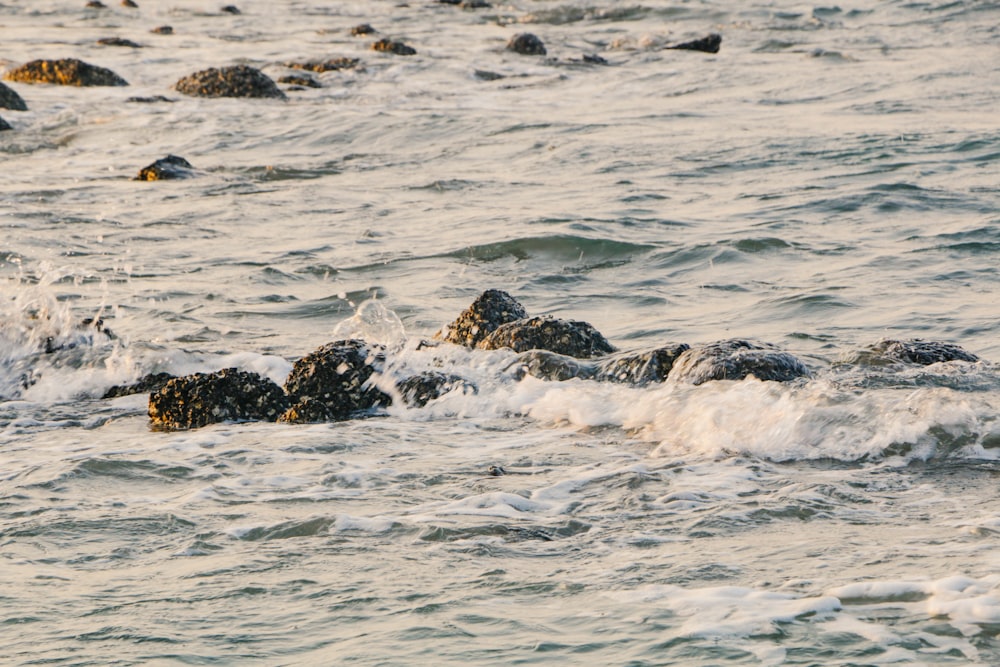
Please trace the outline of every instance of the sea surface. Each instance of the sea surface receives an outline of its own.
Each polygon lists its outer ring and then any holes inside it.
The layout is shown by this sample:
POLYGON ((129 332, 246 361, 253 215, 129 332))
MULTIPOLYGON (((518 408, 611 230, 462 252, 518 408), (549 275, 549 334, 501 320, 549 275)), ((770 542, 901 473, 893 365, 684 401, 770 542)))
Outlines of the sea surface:
POLYGON ((0 665, 788 665, 1000 665, 1000 4, 985 0, 810 3, 787 0, 517 0, 475 9, 423 0, 237 0, 238 14, 222 10, 223 1, 137 0, 139 7, 86 8, 83 0, 0 0, 0 71, 37 58, 75 57, 116 71, 129 87, 85 88, 10 83, 30 109, 0 112, 14 129, 0 134, 0 665), (478 386, 478 393, 455 391, 419 409, 395 405, 368 419, 326 424, 225 423, 187 432, 150 429, 146 394, 102 400, 105 390, 152 372, 189 373, 239 366, 282 382, 295 359, 348 334, 391 346, 396 364, 418 370, 440 364, 478 386), (588 321, 622 351, 738 337, 773 343, 804 360, 813 377, 786 384, 747 380, 637 387, 581 380, 550 382, 506 374, 513 352, 418 347, 490 287, 510 292, 532 314, 588 321), (276 80, 293 72, 284 62, 357 57, 357 68, 311 75, 322 87, 286 90, 288 100, 190 98, 172 89, 178 78, 208 67, 250 63, 276 80), (866 349, 885 338, 956 343, 982 360, 917 366, 877 363, 866 349), (140 168, 168 154, 183 156, 198 170, 194 179, 133 181, 140 168), (503 48, 522 31, 539 36, 548 55, 524 57, 503 48), (723 35, 718 54, 665 48, 712 33, 723 35), (413 57, 374 52, 376 37, 399 39, 417 50, 413 57), (97 45, 105 36, 131 39, 142 48, 97 45), (364 22, 379 32, 356 38, 349 29, 364 22))

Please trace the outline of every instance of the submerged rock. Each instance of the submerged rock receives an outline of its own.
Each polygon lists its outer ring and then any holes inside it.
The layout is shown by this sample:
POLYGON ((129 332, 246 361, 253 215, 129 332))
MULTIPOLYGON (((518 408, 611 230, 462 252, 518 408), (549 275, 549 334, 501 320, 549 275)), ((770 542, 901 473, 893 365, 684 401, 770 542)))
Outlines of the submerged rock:
POLYGON ((434 338, 440 340, 472 348, 476 346, 490 334, 503 324, 526 318, 527 313, 521 304, 507 293, 501 290, 491 289, 484 292, 453 322, 444 329, 435 334, 434 338))
POLYGON ((142 96, 134 96, 126 99, 126 103, 157 103, 161 102, 172 103, 176 100, 160 95, 146 97, 142 96))
POLYGON ((1 117, 0 118, 0 131, 5 131, 14 129, 1 117))
POLYGON ((372 34, 377 32, 370 24, 364 23, 365 24, 360 24, 353 27, 349 31, 352 36, 362 36, 372 34))
POLYGON ((18 111, 27 111, 27 105, 18 93, 4 84, 0 82, 0 108, 18 111))
POLYGON ((165 25, 163 26, 159 26, 150 30, 151 33, 155 34, 166 35, 170 35, 174 34, 173 26, 165 25))
POLYGON ((646 351, 622 353, 599 361, 596 366, 595 380, 641 385, 656 383, 665 381, 679 357, 690 349, 689 345, 682 343, 675 343, 646 351))
POLYGON ((103 399, 119 398, 120 397, 142 393, 150 393, 158 391, 171 380, 177 377, 166 372, 148 374, 133 383, 125 385, 116 385, 109 388, 102 396, 103 399))
POLYGON ((730 339, 692 348, 681 354, 674 363, 669 375, 670 380, 698 385, 713 380, 741 380, 751 375, 760 380, 771 381, 789 381, 801 377, 809 377, 810 373, 803 363, 792 355, 770 344, 734 339, 730 339))
POLYGON ((409 377, 397 382, 396 387, 405 403, 412 407, 424 407, 427 403, 440 397, 456 389, 460 389, 464 392, 477 393, 477 388, 472 383, 460 376, 433 371, 427 371, 417 375, 409 377))
POLYGON ((417 53, 415 49, 402 42, 392 40, 387 38, 383 38, 373 43, 372 48, 375 51, 391 53, 404 56, 414 55, 417 53))
POLYGON ((280 90, 275 82, 258 69, 245 65, 238 65, 219 68, 211 68, 194 73, 179 80, 173 88, 184 94, 197 97, 226 97, 271 98, 285 99, 284 93, 280 90))
POLYGON ((667 47, 667 49, 682 50, 691 50, 714 54, 720 50, 722 38, 719 34, 713 33, 701 38, 667 47))
POLYGON ((170 380, 161 388, 150 395, 148 413, 153 427, 170 430, 195 428, 218 422, 255 420, 274 421, 286 410, 288 400, 281 388, 270 380, 255 373, 230 368, 213 373, 198 373, 170 380))
POLYGON ((109 69, 89 64, 74 58, 65 58, 56 60, 34 60, 6 73, 4 77, 6 80, 27 83, 46 83, 75 86, 128 86, 127 82, 109 69))
POLYGON ((370 384, 371 376, 382 367, 383 360, 381 348, 370 348, 364 341, 352 339, 338 341, 324 346, 296 362, 285 383, 285 389, 294 401, 292 406, 299 413, 307 415, 322 415, 321 419, 303 419, 283 416, 282 421, 326 421, 345 420, 376 407, 388 405, 392 400, 387 395, 370 384), (315 406, 311 401, 319 401, 315 406))
POLYGON ((135 48, 142 48, 142 45, 128 39, 117 37, 109 37, 107 38, 102 38, 97 40, 97 45, 110 46, 128 47, 135 48))
POLYGON ((242 13, 240 9, 234 5, 227 5, 220 8, 221 13, 227 13, 235 15, 238 15, 242 13))
POLYGON ((506 45, 506 49, 524 55, 546 55, 547 51, 542 41, 536 35, 529 33, 520 33, 512 37, 506 45))
POLYGON ((318 61, 307 61, 301 62, 295 61, 285 62, 284 66, 290 68, 310 71, 320 73, 355 68, 360 62, 358 58, 344 57, 340 57, 318 61))
POLYGON ((916 339, 907 341, 887 339, 875 343, 870 350, 885 360, 915 364, 924 366, 936 363, 955 361, 975 362, 979 361, 979 357, 953 344, 916 339))
POLYGON ((323 86, 310 76, 302 75, 291 75, 278 78, 278 83, 286 85, 295 86, 300 88, 319 88, 323 86))
POLYGON ((121 4, 123 7, 132 8, 136 8, 138 7, 137 3, 132 0, 122 0, 121 4))
POLYGON ((476 346, 481 349, 497 349, 508 348, 518 352, 536 349, 547 350, 577 358, 585 359, 608 354, 616 350, 591 324, 584 322, 557 319, 549 317, 535 317, 522 319, 500 325, 476 346))
POLYGON ((187 178, 195 175, 193 166, 185 159, 181 157, 173 155, 168 155, 163 158, 158 159, 153 163, 141 169, 134 180, 145 181, 168 180, 187 178))

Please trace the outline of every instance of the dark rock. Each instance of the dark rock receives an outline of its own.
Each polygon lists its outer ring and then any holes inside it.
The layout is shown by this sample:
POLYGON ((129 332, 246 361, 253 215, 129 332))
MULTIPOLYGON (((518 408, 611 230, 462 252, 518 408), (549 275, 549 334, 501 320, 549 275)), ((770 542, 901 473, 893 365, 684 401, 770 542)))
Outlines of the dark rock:
POLYGON ((597 380, 638 385, 643 385, 665 381, 679 357, 691 348, 687 344, 675 343, 647 351, 623 353, 598 361, 593 379, 597 380))
MULTIPOLYGON (((388 405, 392 400, 385 394, 368 383, 383 362, 382 352, 380 348, 370 349, 363 340, 342 340, 324 346, 296 362, 285 383, 286 392, 297 402, 306 397, 323 404, 322 414, 327 415, 323 420, 345 420, 376 407, 388 405)), ((303 410, 308 414, 319 414, 318 406, 306 406, 303 410)))
POLYGON ((509 348, 517 352, 535 349, 547 350, 577 358, 586 359, 614 352, 615 348, 592 326, 585 322, 556 319, 549 317, 535 317, 518 320, 501 325, 476 346, 481 349, 496 349, 509 348))
POLYGON ((596 373, 595 365, 575 358, 541 349, 534 349, 519 354, 515 362, 507 367, 506 371, 513 375, 514 379, 520 380, 526 375, 549 381, 564 381, 576 378, 581 379, 593 379, 596 373))
POLYGON ((194 176, 195 174, 193 166, 185 159, 181 157, 173 155, 169 155, 158 160, 140 170, 138 176, 133 180, 145 181, 168 180, 187 178, 194 176))
POLYGON ((218 422, 255 420, 274 421, 286 410, 288 400, 281 388, 270 380, 255 373, 230 368, 213 373, 198 373, 170 380, 161 388, 150 395, 148 413, 153 427, 168 430, 195 428, 218 422))
POLYGON ((108 389, 102 396, 103 399, 119 398, 120 397, 142 393, 150 393, 158 391, 169 381, 177 377, 167 372, 146 374, 135 382, 127 385, 115 385, 108 389))
POLYGON ((404 56, 414 55, 417 53, 415 49, 402 42, 392 40, 387 38, 384 38, 377 41, 372 44, 372 49, 376 51, 391 53, 404 56))
POLYGON ((165 25, 151 29, 153 30, 149 31, 154 34, 166 35, 170 35, 174 34, 173 26, 165 25))
POLYGON ((319 423, 335 421, 341 421, 345 419, 329 407, 327 403, 321 400, 306 396, 296 401, 278 418, 277 422, 284 423, 302 424, 309 423, 319 423))
POLYGON ((67 58, 56 60, 38 60, 32 61, 6 73, 4 77, 6 80, 27 83, 47 83, 76 86, 128 86, 127 82, 109 69, 92 65, 74 58, 67 58))
POLYGON ((221 7, 220 11, 224 13, 230 13, 228 14, 238 15, 242 13, 240 9, 234 5, 228 5, 221 7))
POLYGON ((698 385, 713 380, 741 380, 751 375, 764 381, 789 381, 801 377, 809 377, 809 371, 797 358, 771 344, 732 339, 717 342, 689 349, 677 358, 669 374, 669 379, 698 385))
POLYGON ((528 317, 527 313, 521 304, 504 291, 491 289, 484 292, 453 322, 433 337, 437 339, 471 348, 476 346, 501 325, 528 317))
POLYGON ((427 371, 420 374, 406 378, 396 383, 396 387, 406 404, 410 406, 419 408, 453 390, 461 388, 463 392, 477 393, 477 389, 474 385, 460 376, 433 371, 427 371))
POLYGON ((524 55, 546 55, 547 51, 542 41, 536 36, 530 33, 520 33, 512 37, 506 45, 506 49, 524 55))
POLYGON ((350 29, 350 34, 353 36, 362 36, 372 34, 376 32, 376 31, 371 25, 366 23, 367 24, 360 24, 355 26, 350 29))
POLYGON ((713 33, 702 38, 690 41, 667 47, 668 49, 701 51, 701 52, 716 54, 720 49, 722 39, 721 35, 713 33))
POLYGON ((485 0, 463 0, 459 3, 459 7, 465 9, 490 8, 492 5, 485 0))
POLYGON ((184 94, 199 97, 227 97, 272 98, 286 99, 284 93, 278 88, 277 84, 258 69, 245 65, 238 65, 220 68, 211 68, 197 72, 181 79, 174 85, 175 89, 184 94))
POLYGON ((13 129, 11 125, 5 121, 1 116, 0 118, 0 131, 4 131, 11 130, 13 129))
POLYGON ((138 7, 137 3, 132 0, 122 0, 121 4, 123 7, 132 8, 136 8, 138 7))
POLYGON ((290 68, 310 71, 318 73, 322 73, 330 71, 349 69, 356 67, 359 62, 359 58, 341 57, 321 61, 291 62, 284 63, 284 66, 290 68))
POLYGON ((84 5, 88 8, 99 9, 107 8, 105 4, 99 0, 90 0, 84 5))
POLYGON ((97 40, 97 44, 105 46, 113 46, 137 48, 142 48, 142 45, 139 44, 130 40, 118 37, 110 37, 97 40))
POLYGON ((130 97, 126 99, 126 103, 156 103, 160 102, 173 103, 174 100, 161 95, 157 95, 155 96, 146 97, 138 96, 130 97))
POLYGON ((592 64, 606 66, 610 63, 604 58, 596 54, 585 54, 582 58, 582 62, 588 64, 592 64))
POLYGON ((27 105, 17 92, 0 82, 0 108, 18 111, 27 111, 27 105))
POLYGON ((293 75, 291 76, 283 76, 278 79, 278 83, 304 88, 319 88, 323 86, 314 79, 308 76, 301 75, 297 76, 293 75))
POLYGON ((931 364, 952 361, 979 362, 979 357, 956 345, 941 342, 925 341, 917 339, 906 341, 887 339, 876 343, 870 348, 875 354, 889 361, 902 362, 926 366, 931 364))
POLYGON ((484 70, 475 69, 474 72, 474 76, 479 79, 485 81, 492 81, 499 80, 505 78, 505 76, 501 74, 495 72, 484 70))

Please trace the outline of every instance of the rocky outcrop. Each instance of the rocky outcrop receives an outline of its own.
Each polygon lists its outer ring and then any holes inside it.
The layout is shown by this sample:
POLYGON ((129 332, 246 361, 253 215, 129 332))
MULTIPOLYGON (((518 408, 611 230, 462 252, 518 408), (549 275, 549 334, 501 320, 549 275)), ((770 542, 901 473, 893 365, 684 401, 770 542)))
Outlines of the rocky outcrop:
POLYGON ((355 68, 360 62, 358 58, 344 57, 340 57, 331 59, 316 61, 291 61, 283 63, 285 67, 321 73, 355 68))
POLYGON ((884 339, 871 346, 870 350, 881 360, 892 362, 900 362, 925 366, 930 364, 955 361, 974 362, 979 361, 979 357, 953 344, 916 339, 907 341, 884 339))
POLYGON ((377 41, 372 44, 372 49, 376 51, 390 53, 403 56, 415 55, 417 53, 414 48, 404 43, 386 38, 384 38, 377 41))
POLYGON ((370 384, 372 377, 385 363, 381 348, 371 348, 362 340, 342 340, 324 346, 296 362, 285 383, 285 389, 292 401, 290 412, 282 416, 282 421, 296 422, 307 421, 334 421, 345 420, 376 407, 389 405, 391 399, 385 393, 370 384))
POLYGON ((471 348, 475 347, 490 334, 503 324, 526 318, 527 313, 521 304, 507 293, 501 290, 490 289, 484 292, 453 322, 437 334, 433 338, 471 348))
POLYGON ((109 69, 89 64, 74 58, 67 58, 55 60, 34 60, 6 73, 4 79, 24 83, 47 83, 74 86, 128 86, 127 82, 109 69))
POLYGON ((168 155, 163 158, 158 159, 153 163, 141 169, 134 180, 145 181, 168 180, 187 178, 191 177, 195 175, 194 168, 185 158, 173 155, 168 155))
POLYGON ((0 108, 18 111, 27 111, 27 105, 18 93, 4 84, 0 83, 0 108))
POLYGON ((177 91, 190 96, 201 97, 273 98, 285 99, 284 93, 280 90, 275 82, 257 69, 246 65, 237 65, 220 68, 211 68, 194 73, 179 80, 174 87, 177 91))
POLYGON ((529 33, 521 33, 511 37, 506 46, 506 49, 522 55, 546 55, 547 51, 542 40, 533 34, 529 33))
POLYGON ((713 33, 701 38, 667 47, 667 49, 682 50, 691 50, 714 54, 720 50, 722 39, 721 35, 713 33))
POLYGON ((608 354, 616 350, 596 329, 586 322, 556 319, 549 317, 535 317, 522 319, 501 325, 477 344, 478 348, 487 350, 508 348, 518 352, 536 349, 547 350, 576 358, 587 359, 608 354))
POLYGON ((230 368, 213 373, 198 373, 170 380, 161 388, 150 395, 148 412, 153 428, 169 430, 196 428, 215 423, 230 421, 275 421, 285 411, 288 402, 284 392, 277 384, 255 373, 230 368))
POLYGON ((770 344, 734 339, 730 339, 691 348, 680 355, 674 363, 669 375, 670 380, 698 385, 713 380, 741 380, 751 375, 760 380, 771 381, 789 381, 811 375, 804 364, 792 355, 770 344))
POLYGON ((476 393, 477 389, 473 384, 460 376, 433 371, 427 371, 417 375, 406 378, 396 383, 396 387, 405 403, 412 407, 424 407, 427 403, 440 397, 456 389, 460 389, 464 392, 476 393))
POLYGON ((158 391, 171 380, 177 377, 166 372, 148 374, 133 383, 125 385, 116 385, 109 388, 102 396, 103 399, 117 398, 142 393, 152 393, 158 391))

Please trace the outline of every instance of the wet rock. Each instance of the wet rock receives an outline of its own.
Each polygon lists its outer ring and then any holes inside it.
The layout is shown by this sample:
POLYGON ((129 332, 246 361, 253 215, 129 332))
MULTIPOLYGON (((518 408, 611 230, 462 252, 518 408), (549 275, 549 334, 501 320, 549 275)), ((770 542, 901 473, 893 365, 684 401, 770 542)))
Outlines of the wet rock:
POLYGON ((478 79, 485 81, 492 81, 499 80, 505 78, 505 76, 501 74, 494 72, 485 70, 475 69, 474 72, 474 76, 478 79))
POLYGON ((112 46, 136 48, 142 48, 142 45, 139 44, 130 40, 118 37, 110 37, 106 38, 97 39, 97 44, 104 46, 112 46))
POLYGON ((255 373, 230 368, 213 373, 199 373, 169 380, 163 387, 150 395, 148 413, 153 427, 167 430, 195 428, 218 422, 255 420, 274 421, 286 410, 288 400, 281 388, 270 380, 255 373))
POLYGON ((90 0, 86 3, 85 7, 95 9, 102 9, 107 8, 105 4, 99 0, 90 0))
POLYGON ((527 375, 548 381, 565 381, 576 378, 581 379, 593 379, 597 370, 594 364, 583 361, 564 355, 540 349, 534 349, 519 354, 515 362, 506 368, 506 372, 511 374, 517 381, 527 375))
POLYGON ((460 376, 433 371, 428 371, 417 375, 406 378, 397 383, 396 387, 406 404, 412 407, 424 407, 427 403, 440 397, 456 389, 460 389, 464 392, 476 393, 477 389, 473 384, 460 376))
POLYGON ((226 13, 234 15, 238 15, 242 13, 240 9, 234 5, 227 5, 220 8, 221 13, 226 13))
POLYGON ((524 55, 546 55, 547 51, 542 41, 536 35, 529 33, 520 33, 512 37, 506 45, 506 49, 524 55))
POLYGON ((126 99, 126 103, 158 103, 160 102, 173 103, 174 100, 161 95, 147 97, 137 96, 130 97, 126 99))
POLYGON ((319 88, 323 86, 314 79, 308 76, 300 75, 281 76, 278 80, 278 83, 304 88, 319 88))
POLYGON ((170 35, 174 34, 173 26, 165 25, 151 29, 151 33, 155 34, 166 35, 170 35))
POLYGON ((187 160, 182 157, 172 155, 168 155, 163 158, 158 159, 153 163, 141 169, 134 180, 145 181, 170 180, 188 178, 195 175, 194 168, 187 160))
POLYGON ((18 111, 27 111, 27 105, 18 93, 4 84, 0 82, 0 108, 18 111))
POLYGON ((171 380, 177 377, 166 372, 148 374, 133 383, 125 385, 116 385, 109 388, 102 396, 103 399, 119 398, 120 397, 142 393, 152 393, 158 391, 163 387, 171 380))
POLYGON ((508 348, 518 352, 522 352, 533 349, 547 350, 577 358, 585 359, 605 355, 616 350, 593 326, 585 322, 557 319, 549 317, 533 317, 506 323, 498 327, 477 345, 480 349, 497 349, 508 348))
POLYGON ((121 4, 123 7, 132 8, 136 8, 138 7, 137 3, 132 0, 122 0, 121 4))
POLYGON ((197 72, 181 79, 174 85, 175 89, 184 94, 197 97, 221 97, 274 98, 285 99, 284 93, 278 88, 277 84, 258 69, 245 65, 238 65, 219 68, 211 68, 197 72))
POLYGON ((345 420, 345 418, 339 415, 324 401, 306 396, 298 399, 276 420, 280 423, 304 424, 311 423, 320 423, 345 420))
POLYGON ((365 23, 366 24, 360 24, 355 26, 350 29, 350 34, 353 36, 362 36, 372 34, 377 31, 369 24, 365 23))
POLYGON ((485 0, 438 0, 439 3, 444 4, 455 5, 464 9, 487 8, 491 7, 491 4, 485 0))
POLYGON ((638 385, 645 385, 665 381, 679 357, 690 349, 689 345, 681 343, 674 343, 651 350, 618 354, 598 362, 593 379, 597 380, 638 385))
POLYGON ((702 38, 667 47, 667 49, 699 51, 712 54, 717 53, 720 49, 722 39, 721 35, 713 33, 702 38))
POLYGON ((0 118, 0 131, 4 131, 11 130, 13 129, 11 125, 5 121, 1 116, 0 118))
POLYGON ((698 385, 713 380, 741 380, 751 375, 764 381, 790 381, 800 377, 809 377, 809 371, 797 358, 771 344, 732 339, 692 348, 681 354, 673 364, 668 379, 698 385))
POLYGON ((979 357, 953 344, 916 339, 907 341, 886 339, 875 343, 870 350, 880 357, 891 362, 901 362, 927 366, 931 364, 953 361, 978 362, 979 357))
MULTIPOLYGON (((304 397, 321 402, 324 421, 345 420, 376 407, 387 405, 392 401, 387 395, 368 383, 374 373, 380 369, 384 360, 381 348, 370 348, 364 341, 352 339, 338 341, 324 346, 296 362, 285 383, 286 392, 299 404, 304 397)), ((305 406, 302 410, 308 414, 320 414, 320 406, 305 406)))
POLYGON ((128 86, 127 82, 109 69, 89 64, 74 58, 67 58, 55 60, 38 60, 32 61, 6 73, 4 77, 6 80, 27 83, 46 83, 75 86, 128 86))
POLYGON ((609 61, 599 55, 595 54, 585 54, 582 58, 582 62, 586 64, 606 66, 609 65, 609 61))
POLYGON ((372 44, 372 49, 376 51, 390 53, 397 55, 407 56, 417 54, 416 50, 402 42, 396 41, 388 38, 384 38, 377 41, 372 44))
POLYGON ((284 63, 284 66, 289 68, 310 71, 318 73, 355 68, 359 62, 359 58, 341 57, 318 61, 313 61, 297 62, 293 61, 284 63))
POLYGON ((501 290, 490 289, 484 292, 453 322, 433 337, 437 339, 471 348, 476 346, 501 325, 528 317, 527 313, 519 302, 507 293, 501 290))

